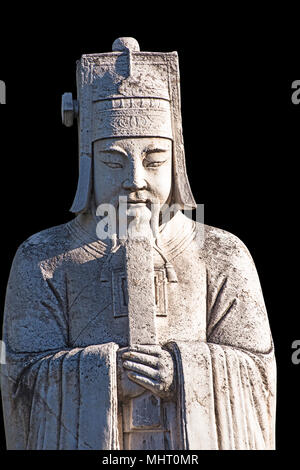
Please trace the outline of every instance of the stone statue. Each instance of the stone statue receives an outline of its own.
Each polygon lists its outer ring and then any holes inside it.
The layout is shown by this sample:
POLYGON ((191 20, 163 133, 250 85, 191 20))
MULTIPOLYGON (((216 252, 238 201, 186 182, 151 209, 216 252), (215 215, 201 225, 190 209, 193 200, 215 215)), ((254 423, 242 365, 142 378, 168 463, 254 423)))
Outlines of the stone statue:
POLYGON ((113 45, 113 52, 83 55, 77 66, 77 102, 70 93, 63 94, 62 121, 69 127, 78 118, 79 148, 79 177, 77 191, 71 211, 77 214, 71 222, 45 230, 32 236, 19 247, 12 266, 7 290, 3 336, 6 346, 6 361, 1 376, 7 449, 155 449, 159 450, 232 449, 274 449, 275 443, 276 368, 272 338, 257 272, 248 250, 240 240, 228 232, 192 220, 182 212, 196 207, 186 173, 181 121, 178 58, 176 53, 140 52, 138 42, 131 38, 118 38, 113 45))

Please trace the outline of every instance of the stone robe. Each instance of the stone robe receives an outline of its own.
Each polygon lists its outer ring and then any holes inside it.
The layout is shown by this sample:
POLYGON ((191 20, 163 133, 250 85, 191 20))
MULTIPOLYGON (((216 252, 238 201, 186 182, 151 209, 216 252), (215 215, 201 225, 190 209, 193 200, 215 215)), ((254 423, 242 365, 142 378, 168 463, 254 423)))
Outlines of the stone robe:
MULTIPOLYGON (((118 348, 128 346, 128 321, 124 291, 122 258, 117 253, 111 253, 109 245, 100 241, 85 226, 83 215, 70 222, 41 232, 31 237, 20 246, 13 262, 7 290, 3 337, 6 344, 7 364, 2 366, 2 394, 7 444, 8 449, 123 449, 126 431, 122 408, 118 402, 116 357, 118 348)), ((176 367, 176 400, 171 403, 161 403, 165 438, 155 444, 141 443, 134 448, 183 449, 274 449, 276 371, 273 345, 266 311, 257 272, 247 249, 239 239, 226 231, 195 223, 179 212, 161 231, 161 248, 176 271, 178 283, 168 283, 165 275, 164 260, 155 252, 155 274, 158 342, 172 353, 176 367)))

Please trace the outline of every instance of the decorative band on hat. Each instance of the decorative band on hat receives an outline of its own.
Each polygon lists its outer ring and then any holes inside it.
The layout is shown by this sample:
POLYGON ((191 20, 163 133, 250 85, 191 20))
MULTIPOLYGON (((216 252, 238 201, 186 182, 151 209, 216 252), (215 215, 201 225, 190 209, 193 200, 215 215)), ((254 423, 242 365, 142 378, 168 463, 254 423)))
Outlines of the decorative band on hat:
POLYGON ((173 138, 171 120, 171 115, 170 104, 168 100, 156 98, 134 97, 136 98, 123 98, 98 101, 93 104, 93 141, 104 138, 128 136, 150 136, 165 137, 171 139, 173 138))

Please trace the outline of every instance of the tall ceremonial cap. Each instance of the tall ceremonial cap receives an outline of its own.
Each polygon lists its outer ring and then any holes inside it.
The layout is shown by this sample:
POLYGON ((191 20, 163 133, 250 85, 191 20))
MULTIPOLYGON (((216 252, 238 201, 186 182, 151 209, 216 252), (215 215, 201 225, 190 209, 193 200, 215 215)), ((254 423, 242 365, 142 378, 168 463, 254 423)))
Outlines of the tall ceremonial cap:
POLYGON ((71 211, 75 213, 85 212, 88 208, 92 182, 92 165, 93 143, 100 139, 119 137, 159 137, 171 139, 173 143, 173 202, 188 208, 196 207, 187 176, 183 140, 181 115, 179 69, 177 52, 141 52, 137 41, 132 38, 123 37, 115 40, 110 53, 84 54, 77 63, 77 100, 73 100, 72 93, 64 93, 62 100, 62 121, 68 127, 73 124, 74 117, 78 117, 79 155, 79 176, 77 190, 71 211))

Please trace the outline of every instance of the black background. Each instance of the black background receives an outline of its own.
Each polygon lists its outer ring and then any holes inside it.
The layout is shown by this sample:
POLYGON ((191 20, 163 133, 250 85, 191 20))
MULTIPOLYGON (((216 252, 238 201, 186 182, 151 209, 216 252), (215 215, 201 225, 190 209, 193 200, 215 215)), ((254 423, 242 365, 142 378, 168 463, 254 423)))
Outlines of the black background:
MULTIPOLYGON (((1 50, 0 79, 7 83, 7 105, 0 106, 1 194, 1 312, 4 305, 5 289, 13 256, 19 244, 32 234, 48 227, 66 222, 73 217, 69 211, 77 184, 77 127, 68 129, 61 124, 60 103, 62 93, 68 91, 76 95, 75 62, 83 53, 110 52, 113 40, 120 36, 132 36, 139 40, 141 51, 178 51, 180 64, 183 126, 188 173, 196 203, 205 203, 205 223, 225 229, 235 234, 248 246, 258 270, 267 307, 276 350, 278 370, 277 450, 273 455, 297 452, 300 417, 299 386, 300 366, 291 364, 292 342, 300 337, 299 310, 296 305, 298 285, 297 259, 298 249, 298 172, 296 165, 298 157, 298 136, 300 132, 300 107, 291 103, 291 83, 300 77, 294 63, 268 34, 258 40, 254 29, 243 34, 243 24, 236 35, 231 33, 229 26, 216 37, 213 30, 203 35, 204 18, 197 22, 192 14, 169 22, 167 13, 163 20, 155 10, 130 23, 122 19, 122 12, 117 10, 104 17, 97 13, 58 17, 47 23, 47 8, 39 20, 21 20, 18 26, 12 23, 8 32, 1 32, 1 50)), ((6 451, 3 431, 0 449, 6 451)))

